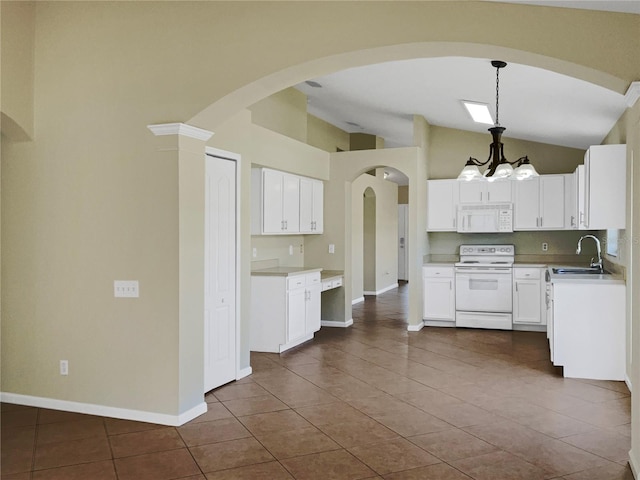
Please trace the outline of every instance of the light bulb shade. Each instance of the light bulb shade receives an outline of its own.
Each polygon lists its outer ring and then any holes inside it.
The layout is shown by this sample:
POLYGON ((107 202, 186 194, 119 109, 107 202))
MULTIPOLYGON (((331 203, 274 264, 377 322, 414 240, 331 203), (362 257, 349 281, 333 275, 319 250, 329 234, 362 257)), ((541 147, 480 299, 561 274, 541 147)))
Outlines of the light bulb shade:
POLYGON ((505 163, 500 163, 496 169, 493 175, 493 177, 497 179, 502 178, 506 178, 512 175, 514 170, 512 166, 508 163, 504 162, 505 163))
POLYGON ((524 180, 535 177, 538 177, 539 175, 535 169, 531 164, 527 162, 521 165, 514 170, 514 175, 517 180, 524 180))
POLYGON ((462 181, 469 181, 482 178, 482 176, 477 166, 475 165, 466 165, 461 172, 457 179, 457 180, 462 181))

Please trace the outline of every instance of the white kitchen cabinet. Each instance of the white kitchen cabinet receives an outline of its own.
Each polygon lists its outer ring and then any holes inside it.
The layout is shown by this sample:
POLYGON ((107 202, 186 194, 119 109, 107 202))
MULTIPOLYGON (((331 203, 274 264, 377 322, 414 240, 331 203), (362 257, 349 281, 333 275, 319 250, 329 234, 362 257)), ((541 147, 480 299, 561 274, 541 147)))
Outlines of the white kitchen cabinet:
POLYGON ((525 329, 529 326, 543 327, 546 323, 545 296, 545 290, 546 286, 542 279, 544 275, 544 268, 538 267, 513 267, 513 320, 514 328, 525 329))
POLYGON ((553 332, 550 338, 554 365, 563 367, 563 372, 565 377, 620 381, 625 379, 626 371, 625 286, 622 281, 612 281, 604 282, 598 281, 565 279, 561 281, 553 280, 552 298, 553 312, 553 332))
POLYGON ((577 172, 570 174, 565 174, 565 229, 570 230, 574 230, 579 228, 578 194, 578 176, 577 172))
POLYGON ((578 193, 578 202, 582 204, 581 216, 582 220, 581 229, 597 230, 626 228, 626 145, 600 145, 589 147, 584 158, 584 175, 580 178, 583 188, 578 193))
POLYGON ((428 326, 455 326, 455 289, 454 266, 434 265, 425 265, 423 268, 423 314, 424 324, 428 326))
POLYGON ((456 231, 456 220, 459 186, 460 182, 455 179, 446 179, 444 180, 429 180, 427 183, 427 231, 456 231))
POLYGON ((285 172, 267 169, 252 169, 252 234, 300 234, 300 203, 299 192, 300 184, 299 177, 285 172))
POLYGON ((300 177, 300 233, 311 234, 319 234, 323 233, 323 192, 324 186, 322 181, 304 177, 300 177))
POLYGON ((535 178, 515 182, 514 209, 514 230, 560 230, 565 228, 565 175, 543 175, 535 178))
POLYGON ((273 275, 253 274, 251 278, 251 327, 250 331, 252 351, 280 353, 313 338, 314 333, 320 329, 321 303, 321 290, 322 286, 319 271, 294 275, 273 275))
POLYGON ((506 179, 504 180, 497 180, 492 182, 486 181, 465 181, 459 182, 459 203, 463 204, 474 203, 472 204, 483 203, 512 203, 512 182, 506 179))

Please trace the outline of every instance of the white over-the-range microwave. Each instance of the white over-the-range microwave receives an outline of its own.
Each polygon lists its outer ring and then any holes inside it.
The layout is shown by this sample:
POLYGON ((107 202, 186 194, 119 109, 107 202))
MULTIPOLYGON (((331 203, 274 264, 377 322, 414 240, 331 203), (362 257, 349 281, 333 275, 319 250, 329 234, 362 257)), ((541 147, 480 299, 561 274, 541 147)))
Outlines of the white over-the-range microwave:
POLYGON ((502 204, 473 204, 459 205, 457 213, 457 231, 461 233, 490 233, 513 232, 513 204, 508 203, 502 204))

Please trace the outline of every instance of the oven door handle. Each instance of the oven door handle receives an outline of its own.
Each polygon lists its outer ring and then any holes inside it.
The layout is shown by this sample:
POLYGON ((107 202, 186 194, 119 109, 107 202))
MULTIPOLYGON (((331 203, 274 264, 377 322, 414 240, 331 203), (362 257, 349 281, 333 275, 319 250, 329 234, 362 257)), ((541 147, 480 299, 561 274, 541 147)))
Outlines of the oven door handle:
POLYGON ((489 267, 485 268, 471 267, 456 267, 455 270, 457 273, 477 275, 482 274, 509 274, 512 272, 512 268, 506 267, 489 267))

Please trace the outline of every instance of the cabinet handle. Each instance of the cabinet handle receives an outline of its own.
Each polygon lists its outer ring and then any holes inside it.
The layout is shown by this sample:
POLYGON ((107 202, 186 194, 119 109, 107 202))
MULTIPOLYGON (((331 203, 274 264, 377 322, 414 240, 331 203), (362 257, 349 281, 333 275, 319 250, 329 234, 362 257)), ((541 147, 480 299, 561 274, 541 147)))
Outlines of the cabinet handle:
POLYGON ((483 192, 480 192, 480 200, 482 203, 483 197, 483 192))
POLYGON ((285 220, 284 223, 284 229, 287 230, 288 230, 288 220, 285 220))
POLYGON ((450 290, 452 290, 452 282, 450 279, 449 283, 450 287, 450 290))
POLYGON ((518 284, 516 281, 515 288, 516 292, 518 292, 518 284))
POLYGON ((487 201, 490 202, 490 192, 488 192, 487 195, 487 201))
POLYGON ((584 223, 584 212, 580 212, 579 217, 580 215, 580 219, 579 222, 582 226, 584 223))
POLYGON ((575 216, 572 215, 571 218, 571 226, 575 226, 575 216))

